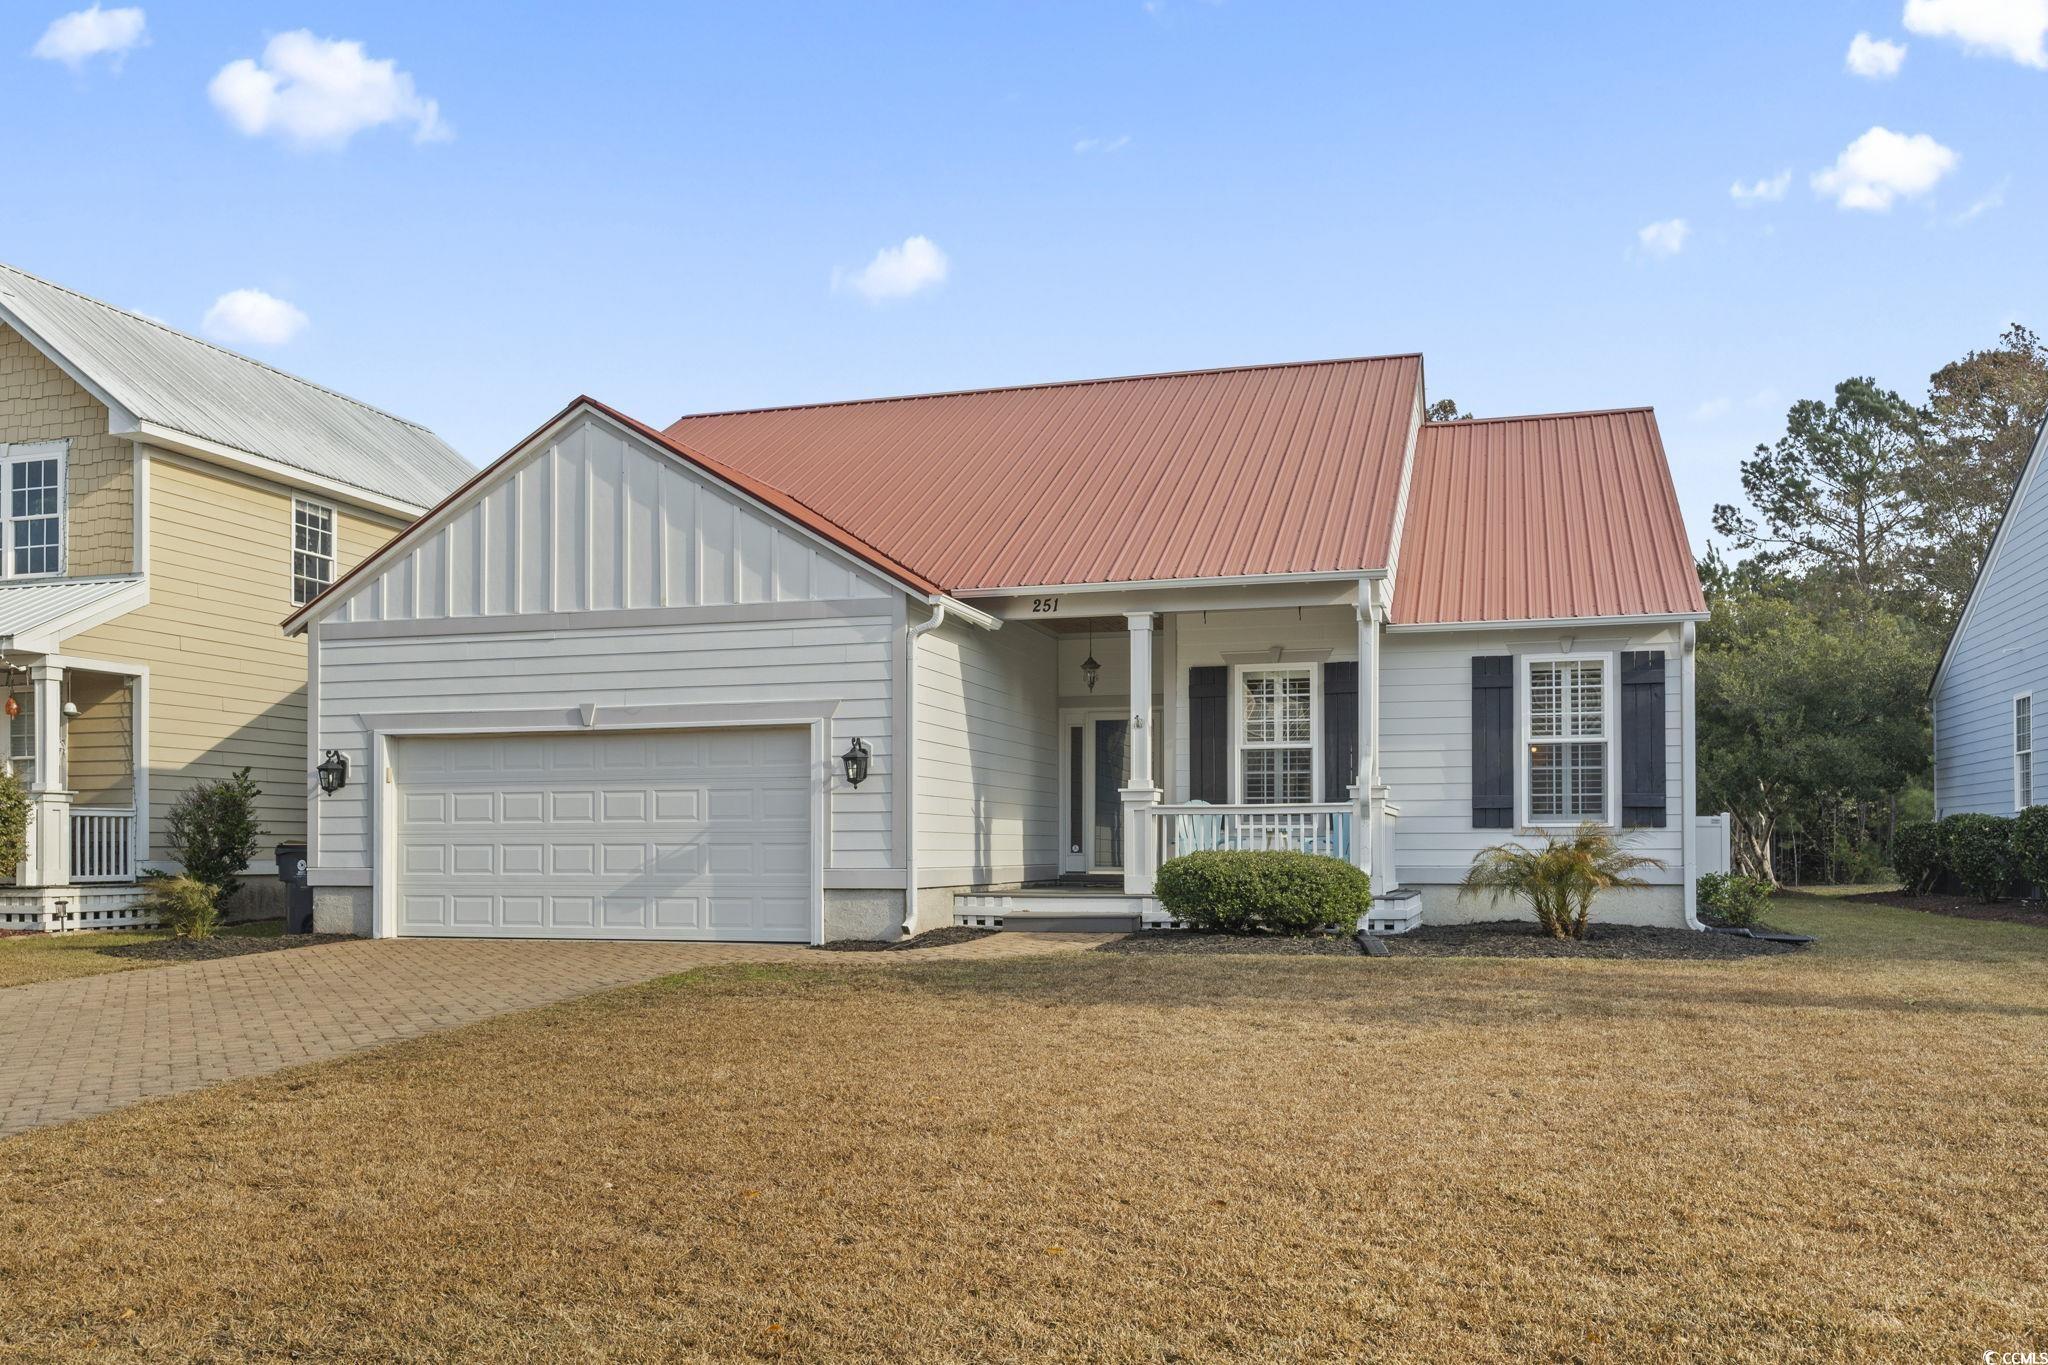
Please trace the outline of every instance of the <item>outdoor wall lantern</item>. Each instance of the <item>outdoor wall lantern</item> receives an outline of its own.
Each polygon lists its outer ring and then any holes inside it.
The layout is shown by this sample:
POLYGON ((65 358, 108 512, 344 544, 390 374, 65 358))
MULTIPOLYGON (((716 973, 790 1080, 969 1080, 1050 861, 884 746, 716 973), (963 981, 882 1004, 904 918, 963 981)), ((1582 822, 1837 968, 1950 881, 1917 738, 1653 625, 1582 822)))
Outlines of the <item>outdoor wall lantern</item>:
POLYGON ((333 794, 346 786, 350 761, 338 749, 328 749, 321 764, 316 769, 321 791, 326 794, 333 794))
POLYGON ((1100 663, 1094 658, 1092 648, 1092 630, 1089 636, 1089 652, 1080 667, 1083 674, 1087 690, 1091 692, 1095 689, 1101 668, 1100 663))
POLYGON ((869 775, 872 751, 863 739, 856 737, 841 758, 847 780, 850 785, 857 788, 869 775))

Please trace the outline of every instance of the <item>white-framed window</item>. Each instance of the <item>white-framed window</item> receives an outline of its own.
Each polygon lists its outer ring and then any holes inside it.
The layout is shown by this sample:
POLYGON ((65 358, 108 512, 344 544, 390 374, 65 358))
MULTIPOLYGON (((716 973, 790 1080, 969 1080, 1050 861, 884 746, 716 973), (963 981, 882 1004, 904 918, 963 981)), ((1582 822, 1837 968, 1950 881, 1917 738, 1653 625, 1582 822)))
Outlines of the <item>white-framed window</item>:
POLYGON ((67 442, 39 442, 0 446, 0 576, 11 578, 59 575, 63 572, 67 442))
POLYGON ((24 685, 11 693, 18 706, 18 713, 7 720, 8 740, 6 768, 26 786, 33 786, 36 780, 36 701, 33 687, 24 685))
POLYGON ((1237 670, 1236 742, 1239 800, 1248 804, 1306 804, 1316 800, 1320 691, 1316 668, 1301 666, 1243 667, 1237 670))
POLYGON ((2031 728, 2031 693, 2020 693, 2013 697, 2013 766, 2014 802, 2016 811, 2025 809, 2033 803, 2032 735, 2031 728))
POLYGON ((292 590, 294 605, 301 605, 310 601, 335 580, 335 512, 333 507, 295 496, 293 504, 292 590))
POLYGON ((1526 825, 1574 825, 1589 820, 1613 825, 1616 747, 1613 733, 1615 670, 1613 655, 1526 656, 1522 662, 1523 801, 1526 825))

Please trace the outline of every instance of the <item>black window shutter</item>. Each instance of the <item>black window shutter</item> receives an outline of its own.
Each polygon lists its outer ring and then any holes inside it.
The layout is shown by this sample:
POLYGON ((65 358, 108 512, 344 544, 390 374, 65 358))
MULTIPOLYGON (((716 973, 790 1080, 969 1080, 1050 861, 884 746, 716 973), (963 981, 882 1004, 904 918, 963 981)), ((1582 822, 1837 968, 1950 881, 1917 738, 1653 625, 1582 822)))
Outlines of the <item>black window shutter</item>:
POLYGON ((1358 664, 1354 662, 1330 662, 1323 665, 1323 801, 1342 802, 1349 799, 1349 788, 1356 781, 1359 751, 1358 718, 1358 664))
POLYGON ((1666 655, 1660 650, 1623 652, 1619 676, 1622 809, 1622 826, 1661 828, 1666 826, 1667 770, 1665 689, 1666 655))
POLYGON ((1514 826, 1515 789, 1515 700, 1514 661, 1512 656, 1474 656, 1472 660, 1472 819, 1474 829, 1508 829, 1514 826))
POLYGON ((1189 668, 1190 798, 1221 805, 1228 802, 1228 666, 1204 666, 1189 668))

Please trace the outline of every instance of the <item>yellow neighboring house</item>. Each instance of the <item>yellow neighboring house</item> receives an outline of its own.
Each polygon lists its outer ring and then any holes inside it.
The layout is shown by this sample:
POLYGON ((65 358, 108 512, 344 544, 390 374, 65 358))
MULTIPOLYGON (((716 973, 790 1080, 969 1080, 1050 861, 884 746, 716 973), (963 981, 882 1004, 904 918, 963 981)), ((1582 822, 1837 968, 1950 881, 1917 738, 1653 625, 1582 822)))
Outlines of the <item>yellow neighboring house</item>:
POLYGON ((164 326, 0 264, 0 682, 9 746, 4 759, 32 790, 29 851, 11 886, 0 885, 0 929, 113 926, 135 920, 141 869, 175 867, 164 842, 168 810, 192 785, 248 767, 261 788, 265 851, 252 867, 259 896, 272 842, 303 840, 317 756, 308 753, 306 641, 281 636, 276 624, 471 475, 472 467, 427 429, 164 326))

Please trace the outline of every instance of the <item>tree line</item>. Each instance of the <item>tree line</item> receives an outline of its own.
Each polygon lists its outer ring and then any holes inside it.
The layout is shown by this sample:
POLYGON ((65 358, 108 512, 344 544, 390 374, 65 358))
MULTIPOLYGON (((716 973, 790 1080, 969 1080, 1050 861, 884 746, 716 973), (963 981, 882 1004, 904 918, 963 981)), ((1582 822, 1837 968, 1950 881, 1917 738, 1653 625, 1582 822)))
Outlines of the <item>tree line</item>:
POLYGON ((1902 821, 1931 815, 1931 739, 1927 693, 1934 667, 1978 572, 2048 409, 2048 349, 2034 332, 2015 323, 1989 348, 1971 352, 1932 374, 1925 398, 1915 402, 1864 377, 1844 379, 1829 399, 1793 403, 1781 438, 1758 447, 1739 467, 1744 501, 1715 506, 1711 524, 1729 552, 1712 545, 1698 565, 1711 614, 1698 636, 1698 777, 1701 808, 1732 813, 1738 871, 1772 880, 1869 881, 1890 865, 1892 835, 1902 821))

